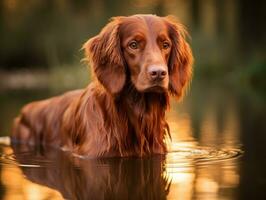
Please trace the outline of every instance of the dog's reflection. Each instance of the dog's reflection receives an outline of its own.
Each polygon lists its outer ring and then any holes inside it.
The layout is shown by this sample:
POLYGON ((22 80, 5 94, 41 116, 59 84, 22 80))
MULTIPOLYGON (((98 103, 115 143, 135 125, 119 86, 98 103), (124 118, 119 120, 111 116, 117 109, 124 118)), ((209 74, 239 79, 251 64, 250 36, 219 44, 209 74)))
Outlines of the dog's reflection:
POLYGON ((76 158, 63 151, 45 147, 35 147, 21 144, 12 146, 16 160, 21 166, 29 166, 27 167, 21 167, 26 177, 33 182, 58 190, 64 198, 69 199, 124 199, 166 199, 170 186, 170 181, 164 175, 164 162, 165 160, 163 156, 157 156, 146 158, 128 158, 96 159, 84 159, 76 158), (40 165, 40 167, 36 167, 36 165, 40 165))

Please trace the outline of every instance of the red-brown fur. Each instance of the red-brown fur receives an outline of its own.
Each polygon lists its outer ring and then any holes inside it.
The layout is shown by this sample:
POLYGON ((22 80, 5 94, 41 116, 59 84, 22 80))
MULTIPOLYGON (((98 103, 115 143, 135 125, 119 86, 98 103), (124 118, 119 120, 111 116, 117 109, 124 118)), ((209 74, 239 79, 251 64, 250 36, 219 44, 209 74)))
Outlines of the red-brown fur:
POLYGON ((169 104, 169 94, 179 99, 183 94, 185 89, 191 78, 193 57, 189 46, 185 40, 186 32, 182 26, 170 17, 158 17, 154 15, 136 15, 128 17, 116 17, 97 35, 84 44, 86 60, 90 60, 96 79, 85 89, 66 93, 46 100, 30 103, 23 108, 20 115, 15 119, 13 128, 12 141, 26 142, 32 144, 47 144, 60 147, 75 154, 92 157, 111 156, 140 156, 152 154, 162 154, 166 152, 165 137, 169 132, 169 128, 165 118, 165 112, 169 104), (154 68, 166 71, 162 79, 153 79, 151 73, 154 68))

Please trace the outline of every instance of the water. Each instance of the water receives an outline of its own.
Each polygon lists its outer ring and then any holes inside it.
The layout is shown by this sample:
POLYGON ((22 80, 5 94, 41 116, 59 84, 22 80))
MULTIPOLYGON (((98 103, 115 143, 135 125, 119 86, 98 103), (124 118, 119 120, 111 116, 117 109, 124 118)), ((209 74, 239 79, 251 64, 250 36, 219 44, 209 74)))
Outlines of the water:
MULTIPOLYGON (((236 150, 221 150, 198 147, 184 147, 170 153, 166 156, 155 156, 147 158, 124 158, 102 159, 89 159, 85 160, 71 157, 71 155, 56 149, 46 148, 40 149, 29 146, 1 146, 1 161, 5 183, 9 191, 13 191, 10 199, 23 196, 19 191, 23 191, 27 188, 35 188, 36 193, 32 193, 31 190, 26 190, 26 196, 35 199, 59 198, 72 199, 175 199, 181 195, 182 199, 191 197, 191 192, 182 185, 188 186, 196 180, 200 181, 198 188, 206 192, 205 197, 213 196, 220 186, 211 179, 207 179, 203 173, 195 180, 195 170, 204 172, 208 168, 222 164, 224 173, 228 173, 234 176, 234 162, 241 152, 236 150), (17 181, 12 185, 9 181, 10 177, 17 181), (26 182, 20 186, 18 182, 26 182)), ((232 181, 229 183, 224 182, 232 188, 232 181)))
POLYGON ((264 122, 265 104, 263 95, 218 83, 207 83, 195 80, 188 95, 182 102, 178 103, 173 100, 171 109, 167 114, 173 141, 167 140, 169 152, 166 156, 155 156, 140 158, 79 159, 59 150, 48 147, 36 147, 24 145, 10 147, 7 135, 12 119, 25 102, 50 96, 62 92, 47 90, 9 90, 0 92, 1 106, 0 128, 2 135, 0 139, 0 171, 1 175, 0 184, 0 199, 124 199, 203 199, 265 199, 266 177, 266 168, 265 151, 266 139, 264 122))

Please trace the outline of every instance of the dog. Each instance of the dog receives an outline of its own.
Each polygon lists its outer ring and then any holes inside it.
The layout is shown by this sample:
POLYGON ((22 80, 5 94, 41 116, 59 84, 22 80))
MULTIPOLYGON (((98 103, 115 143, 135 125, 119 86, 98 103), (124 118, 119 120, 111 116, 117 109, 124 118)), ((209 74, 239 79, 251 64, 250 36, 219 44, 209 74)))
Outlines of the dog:
POLYGON ((165 154, 167 150, 165 142, 166 137, 170 134, 169 127, 165 119, 165 113, 169 106, 169 99, 172 95, 176 99, 181 99, 192 77, 193 66, 193 57, 191 49, 186 40, 187 32, 183 25, 178 22, 171 16, 161 17, 154 15, 135 15, 126 17, 115 17, 102 29, 100 33, 86 42, 83 46, 85 53, 85 60, 90 62, 96 79, 84 89, 73 91, 45 100, 30 103, 24 106, 19 116, 15 118, 11 138, 13 143, 20 142, 35 145, 50 145, 59 147, 76 155, 91 157, 109 157, 142 156, 156 154, 165 154))

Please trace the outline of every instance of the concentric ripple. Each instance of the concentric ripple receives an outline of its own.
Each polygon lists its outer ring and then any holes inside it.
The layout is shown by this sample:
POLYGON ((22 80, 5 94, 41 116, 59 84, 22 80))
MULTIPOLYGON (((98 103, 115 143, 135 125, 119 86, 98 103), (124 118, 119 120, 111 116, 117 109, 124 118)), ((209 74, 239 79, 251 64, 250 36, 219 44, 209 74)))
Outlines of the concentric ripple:
POLYGON ((212 164, 218 162, 223 162, 229 160, 237 159, 239 157, 243 154, 243 151, 239 149, 228 148, 224 148, 218 149, 220 148, 207 147, 197 146, 193 145, 195 146, 180 147, 176 147, 167 154, 167 159, 166 166, 169 168, 174 167, 172 168, 181 167, 186 167, 198 165, 203 165, 212 164))

